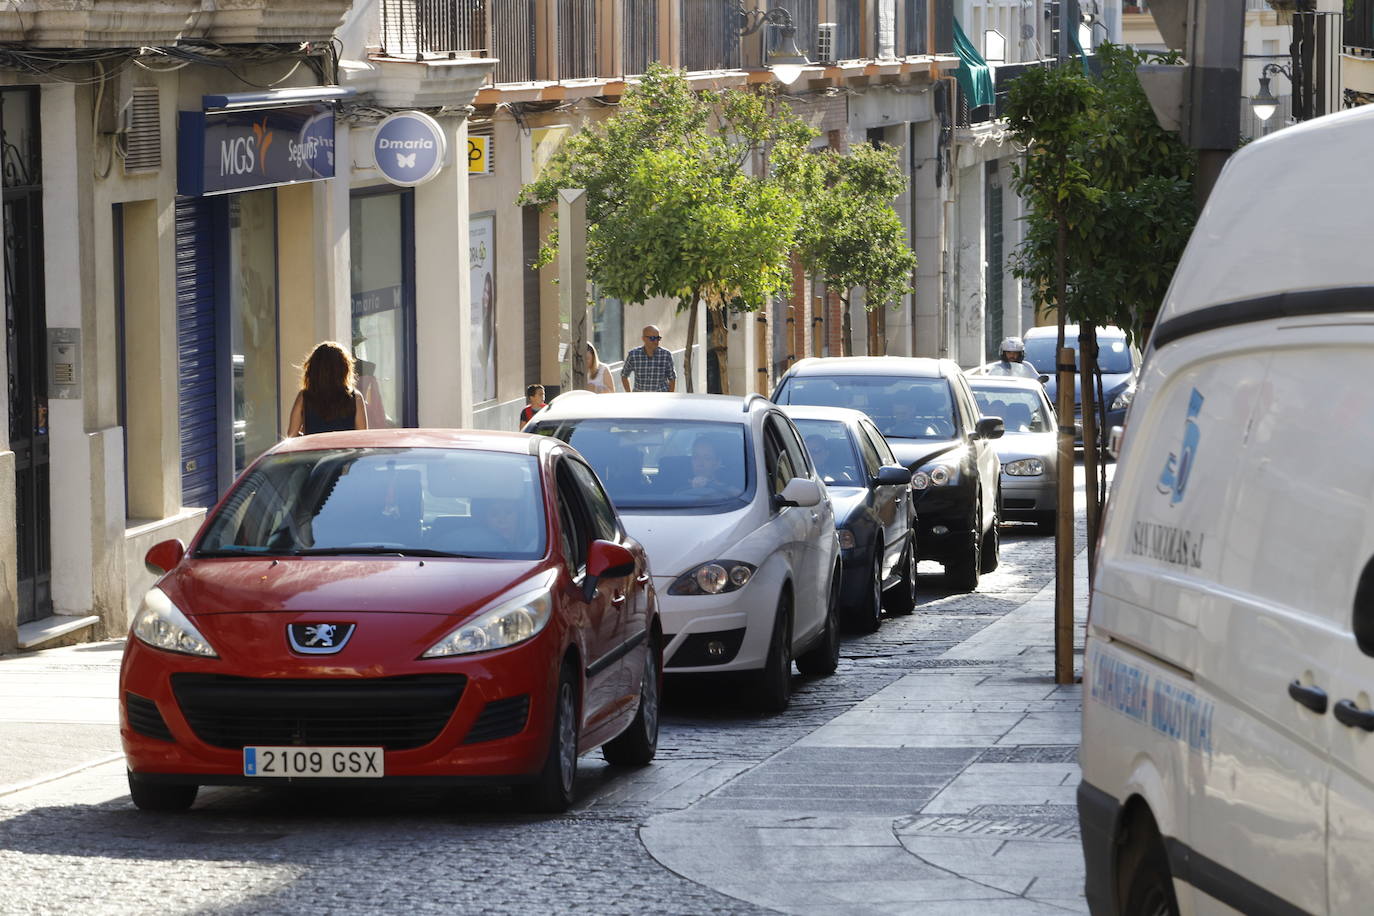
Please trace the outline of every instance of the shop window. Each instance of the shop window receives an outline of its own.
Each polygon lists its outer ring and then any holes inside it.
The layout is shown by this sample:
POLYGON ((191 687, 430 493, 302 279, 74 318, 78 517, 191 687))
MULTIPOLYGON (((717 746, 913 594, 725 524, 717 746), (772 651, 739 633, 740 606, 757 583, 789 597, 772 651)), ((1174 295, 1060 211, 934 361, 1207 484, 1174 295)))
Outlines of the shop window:
POLYGON ((594 291, 594 298, 592 310, 593 342, 601 362, 610 363, 623 360, 625 355, 623 322, 624 316, 623 303, 617 298, 606 296, 597 287, 594 291))
POLYGON ((276 192, 272 189, 235 194, 228 198, 229 238, 230 341, 232 374, 234 470, 235 474, 280 439, 280 422, 279 359, 277 314, 276 213, 276 192))

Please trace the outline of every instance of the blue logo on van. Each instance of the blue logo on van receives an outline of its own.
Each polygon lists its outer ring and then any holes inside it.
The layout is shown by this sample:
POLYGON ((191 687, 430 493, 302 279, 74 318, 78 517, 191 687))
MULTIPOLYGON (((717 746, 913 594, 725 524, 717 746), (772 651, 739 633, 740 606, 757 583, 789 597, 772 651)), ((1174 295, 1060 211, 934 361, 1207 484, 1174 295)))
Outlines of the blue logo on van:
POLYGON ((1159 492, 1171 496, 1170 503, 1176 505, 1183 500, 1201 436, 1200 429, 1196 421, 1205 398, 1197 389, 1193 389, 1190 396, 1180 451, 1176 454, 1171 452, 1159 479, 1158 486, 1159 492))

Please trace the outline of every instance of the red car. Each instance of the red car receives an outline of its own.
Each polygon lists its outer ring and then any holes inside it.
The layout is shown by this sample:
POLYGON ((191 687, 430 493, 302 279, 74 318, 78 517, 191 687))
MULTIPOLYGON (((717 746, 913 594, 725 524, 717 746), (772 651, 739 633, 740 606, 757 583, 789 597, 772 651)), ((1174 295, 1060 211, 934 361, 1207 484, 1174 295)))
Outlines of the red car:
POLYGON ((286 783, 440 785, 480 782, 523 784, 516 792, 539 810, 562 810, 571 805, 577 756, 600 746, 610 764, 646 765, 656 752, 662 659, 658 607, 643 549, 626 535, 598 480, 574 449, 551 437, 447 430, 377 430, 323 434, 284 441, 249 467, 208 517, 188 550, 171 540, 149 549, 146 564, 164 575, 144 600, 132 623, 120 677, 121 730, 132 800, 141 809, 172 810, 190 807, 200 786, 286 783))

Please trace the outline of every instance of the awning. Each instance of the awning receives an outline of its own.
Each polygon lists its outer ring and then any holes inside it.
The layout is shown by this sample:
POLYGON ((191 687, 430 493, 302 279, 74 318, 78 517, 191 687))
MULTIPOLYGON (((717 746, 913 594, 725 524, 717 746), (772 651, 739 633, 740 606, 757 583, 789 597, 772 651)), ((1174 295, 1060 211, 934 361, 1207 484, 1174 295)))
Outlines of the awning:
POLYGON ((995 99, 994 83, 989 65, 966 36, 957 19, 953 19, 955 51, 961 62, 956 74, 956 78, 967 100, 970 109, 993 104, 995 99))

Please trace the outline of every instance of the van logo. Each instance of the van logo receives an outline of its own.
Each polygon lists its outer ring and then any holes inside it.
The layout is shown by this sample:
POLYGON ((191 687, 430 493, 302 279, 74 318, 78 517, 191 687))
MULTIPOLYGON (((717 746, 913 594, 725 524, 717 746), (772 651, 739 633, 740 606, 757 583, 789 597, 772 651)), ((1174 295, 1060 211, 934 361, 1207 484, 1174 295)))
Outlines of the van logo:
POLYGON ((1201 433, 1197 420, 1205 398, 1197 389, 1193 389, 1190 396, 1180 449, 1177 453, 1171 452, 1167 459, 1157 485, 1158 492, 1170 496, 1170 505, 1176 505, 1183 500, 1200 441, 1201 433))

